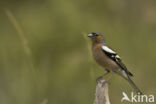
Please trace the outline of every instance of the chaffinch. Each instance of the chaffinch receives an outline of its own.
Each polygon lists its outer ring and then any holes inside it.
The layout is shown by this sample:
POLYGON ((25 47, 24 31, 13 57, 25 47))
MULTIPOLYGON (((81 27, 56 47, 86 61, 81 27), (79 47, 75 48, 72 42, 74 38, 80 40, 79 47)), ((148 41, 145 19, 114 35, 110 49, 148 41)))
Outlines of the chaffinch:
POLYGON ((107 73, 105 75, 109 73, 110 71, 114 73, 116 73, 121 76, 129 82, 132 87, 133 87, 137 94, 142 94, 142 93, 139 89, 131 79, 130 77, 134 75, 133 74, 127 70, 126 66, 122 63, 121 59, 117 54, 116 52, 111 49, 111 48, 107 46, 105 40, 104 35, 101 34, 103 33, 93 32, 87 36, 90 38, 91 38, 92 42, 92 52, 93 56, 97 63, 103 67, 103 69, 104 67, 107 73))

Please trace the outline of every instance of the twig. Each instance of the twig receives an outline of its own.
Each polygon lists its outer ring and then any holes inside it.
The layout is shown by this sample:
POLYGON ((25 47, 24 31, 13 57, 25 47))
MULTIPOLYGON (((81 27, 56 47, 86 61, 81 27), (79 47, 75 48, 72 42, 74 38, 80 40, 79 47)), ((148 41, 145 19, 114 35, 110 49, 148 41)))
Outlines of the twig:
POLYGON ((31 70, 32 74, 34 78, 34 81, 37 81, 36 76, 36 70, 33 63, 32 54, 31 50, 28 44, 28 40, 27 40, 23 31, 20 25, 13 14, 10 10, 6 8, 5 11, 6 15, 10 21, 17 32, 17 34, 20 40, 24 50, 24 52, 26 56, 26 61, 28 64, 28 66, 31 70))
POLYGON ((40 104, 48 104, 48 99, 44 99, 40 104))
POLYGON ((6 14, 8 17, 10 21, 13 25, 17 32, 19 37, 20 38, 24 48, 24 50, 28 56, 31 55, 31 51, 28 45, 28 42, 24 35, 24 33, 21 28, 19 24, 9 9, 5 9, 6 14))
POLYGON ((98 79, 96 87, 96 91, 95 96, 94 104, 110 104, 108 90, 108 84, 106 80, 104 79, 98 79))
POLYGON ((5 12, 8 18, 17 32, 20 40, 21 40, 22 45, 24 49, 24 53, 25 52, 28 63, 29 64, 31 69, 34 71, 35 71, 35 70, 32 60, 32 53, 30 48, 28 44, 28 42, 22 29, 20 25, 12 13, 9 9, 5 9, 5 12))

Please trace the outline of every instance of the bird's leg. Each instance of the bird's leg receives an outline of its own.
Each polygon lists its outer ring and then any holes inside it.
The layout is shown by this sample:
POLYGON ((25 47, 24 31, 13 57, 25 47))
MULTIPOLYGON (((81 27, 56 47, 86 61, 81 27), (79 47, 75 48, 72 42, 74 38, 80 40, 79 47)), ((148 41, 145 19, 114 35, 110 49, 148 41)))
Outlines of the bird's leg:
POLYGON ((110 73, 110 70, 106 69, 105 68, 106 72, 104 75, 101 76, 105 76, 110 73))
POLYGON ((103 79, 103 77, 110 73, 110 70, 106 69, 106 73, 101 76, 97 78, 97 82, 102 79, 103 79))
POLYGON ((107 81, 108 83, 111 78, 112 78, 113 74, 112 74, 108 77, 107 81))
POLYGON ((114 73, 113 71, 112 73, 108 78, 108 80, 107 78, 104 84, 103 82, 102 86, 104 86, 105 83, 107 83, 109 84, 109 82, 112 77, 114 73))
POLYGON ((109 82, 109 81, 112 77, 114 73, 112 70, 112 74, 108 77, 107 82, 109 82))

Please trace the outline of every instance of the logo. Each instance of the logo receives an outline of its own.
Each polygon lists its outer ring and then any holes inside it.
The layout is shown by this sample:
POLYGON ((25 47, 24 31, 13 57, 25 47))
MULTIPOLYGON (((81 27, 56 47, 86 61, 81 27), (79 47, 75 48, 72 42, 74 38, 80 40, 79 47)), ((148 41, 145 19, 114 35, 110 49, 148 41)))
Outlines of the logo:
POLYGON ((139 95, 135 94, 132 92, 131 91, 131 95, 129 98, 128 95, 124 92, 122 93, 123 97, 121 100, 121 102, 125 101, 132 102, 142 102, 153 103, 154 101, 154 95, 139 95))

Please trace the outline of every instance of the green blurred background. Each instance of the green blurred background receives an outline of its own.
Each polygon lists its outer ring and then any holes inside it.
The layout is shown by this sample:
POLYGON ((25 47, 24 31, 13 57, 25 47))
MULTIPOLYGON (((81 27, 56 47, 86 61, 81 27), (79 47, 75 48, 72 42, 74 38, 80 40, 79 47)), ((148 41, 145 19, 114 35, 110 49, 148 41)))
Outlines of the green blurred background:
MULTIPOLYGON (((98 1, 90 0, 4 0, 6 1, 1 0, 0 3, 0 104, 92 104, 94 100, 94 96, 96 83, 96 78, 106 72, 98 65, 97 65, 93 59, 91 53, 91 41, 87 38, 87 34, 91 32, 102 32, 105 36, 107 42, 121 57, 128 68, 134 75, 134 81, 145 94, 156 94, 156 25, 156 4, 155 0, 102 0, 98 1)), ((111 80, 109 88, 110 98, 112 104, 120 104, 123 91, 129 94, 133 90, 125 80, 115 74, 111 80)), ((124 102, 124 104, 128 104, 130 103, 124 102)))

